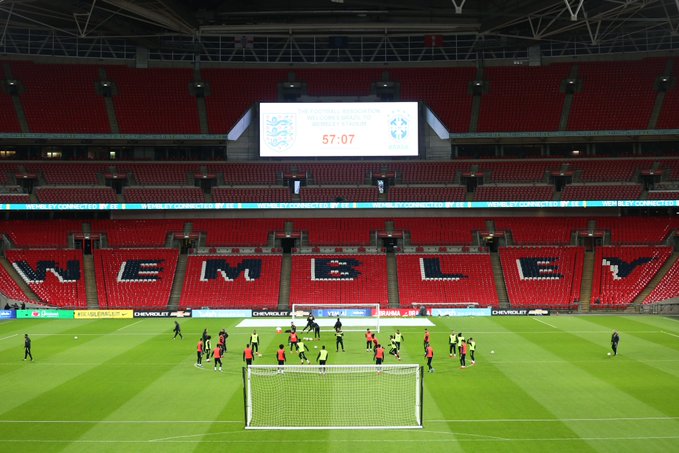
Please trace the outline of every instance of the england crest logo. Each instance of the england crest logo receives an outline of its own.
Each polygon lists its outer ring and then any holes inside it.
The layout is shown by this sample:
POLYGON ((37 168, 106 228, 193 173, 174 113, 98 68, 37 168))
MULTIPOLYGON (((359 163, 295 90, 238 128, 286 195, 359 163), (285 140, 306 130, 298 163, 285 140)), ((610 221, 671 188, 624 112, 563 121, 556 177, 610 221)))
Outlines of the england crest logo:
POLYGON ((396 110, 389 115, 389 131, 392 139, 397 142, 401 142, 407 138, 409 131, 409 127, 410 119, 408 114, 404 111, 396 110))
POLYGON ((286 113, 284 114, 267 114, 265 117, 265 141, 268 147, 276 151, 282 152, 291 148, 295 141, 296 123, 296 114, 286 113))

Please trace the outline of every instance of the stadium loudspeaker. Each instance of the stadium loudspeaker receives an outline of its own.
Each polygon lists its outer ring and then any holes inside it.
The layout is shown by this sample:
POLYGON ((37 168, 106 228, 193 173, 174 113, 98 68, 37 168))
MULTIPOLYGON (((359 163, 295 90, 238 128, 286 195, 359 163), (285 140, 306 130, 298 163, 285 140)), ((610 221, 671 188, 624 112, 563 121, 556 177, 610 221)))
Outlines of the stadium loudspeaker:
POLYGON ((149 53, 150 53, 148 48, 140 46, 136 46, 135 68, 144 69, 148 68, 149 53))
POLYGON ((539 45, 534 45, 527 48, 528 53, 528 60, 529 66, 541 66, 541 49, 539 45))

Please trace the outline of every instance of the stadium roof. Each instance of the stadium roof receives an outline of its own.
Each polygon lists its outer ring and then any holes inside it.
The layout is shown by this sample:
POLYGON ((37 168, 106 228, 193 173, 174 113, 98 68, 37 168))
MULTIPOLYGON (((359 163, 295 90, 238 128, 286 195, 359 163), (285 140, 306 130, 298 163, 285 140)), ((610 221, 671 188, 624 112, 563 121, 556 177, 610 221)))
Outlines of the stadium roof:
POLYGON ((479 48, 526 48, 535 44, 576 41, 578 45, 626 45, 648 41, 649 37, 675 42, 679 41, 679 0, 389 0, 305 0, 299 1, 267 0, 230 1, 208 0, 0 0, 0 25, 3 29, 2 42, 8 29, 52 31, 80 38, 97 37, 126 38, 138 45, 152 49, 162 48, 169 34, 190 37, 199 42, 203 36, 270 35, 280 34, 313 35, 420 34, 469 35, 479 48))

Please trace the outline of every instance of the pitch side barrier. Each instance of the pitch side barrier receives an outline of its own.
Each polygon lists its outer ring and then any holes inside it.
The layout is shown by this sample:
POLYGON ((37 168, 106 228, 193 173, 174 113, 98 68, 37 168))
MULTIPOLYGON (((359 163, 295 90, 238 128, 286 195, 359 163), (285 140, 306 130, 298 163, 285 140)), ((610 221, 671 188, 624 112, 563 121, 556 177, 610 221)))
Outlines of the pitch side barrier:
POLYGON ((473 209, 522 208, 604 208, 637 207, 679 207, 679 200, 582 200, 578 201, 481 201, 459 202, 332 202, 306 203, 30 203, 0 204, 0 211, 105 211, 128 210, 142 211, 231 210, 275 210, 337 209, 343 210, 352 209, 473 209))

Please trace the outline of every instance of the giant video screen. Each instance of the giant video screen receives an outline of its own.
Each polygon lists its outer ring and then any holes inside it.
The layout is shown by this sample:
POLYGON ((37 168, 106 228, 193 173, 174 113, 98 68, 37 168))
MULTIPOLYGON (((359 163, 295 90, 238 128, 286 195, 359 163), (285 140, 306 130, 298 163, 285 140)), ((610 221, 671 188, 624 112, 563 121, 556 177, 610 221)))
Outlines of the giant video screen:
POLYGON ((259 143, 260 157, 371 157, 404 157, 417 156, 419 147, 418 106, 417 102, 349 102, 329 103, 260 103, 259 108, 259 143))

